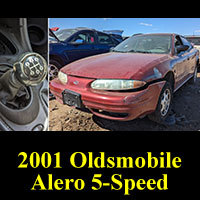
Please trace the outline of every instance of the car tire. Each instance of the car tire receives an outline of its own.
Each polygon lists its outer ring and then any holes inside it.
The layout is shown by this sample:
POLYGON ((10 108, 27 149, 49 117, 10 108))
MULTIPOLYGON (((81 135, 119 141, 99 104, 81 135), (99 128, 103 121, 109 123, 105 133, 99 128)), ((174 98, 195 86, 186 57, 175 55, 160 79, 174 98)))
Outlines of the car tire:
POLYGON ((58 62, 54 60, 50 60, 49 65, 49 79, 50 81, 57 77, 58 75, 59 70, 61 67, 60 63, 58 63, 58 62))
POLYGON ((168 82, 167 81, 163 88, 160 94, 159 98, 155 112, 149 115, 148 116, 149 119, 157 123, 161 124, 165 124, 165 121, 166 119, 169 115, 171 111, 172 107, 173 93, 171 84, 168 82))
POLYGON ((190 81, 191 84, 196 84, 197 80, 198 68, 198 66, 196 66, 194 72, 193 76, 190 81))

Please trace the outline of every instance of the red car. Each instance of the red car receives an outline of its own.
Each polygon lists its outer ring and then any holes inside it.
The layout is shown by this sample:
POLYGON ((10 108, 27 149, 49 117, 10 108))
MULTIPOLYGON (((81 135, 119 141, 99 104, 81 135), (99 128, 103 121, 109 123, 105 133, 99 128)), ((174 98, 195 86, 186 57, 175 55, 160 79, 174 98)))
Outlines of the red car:
POLYGON ((125 121, 130 120, 148 115, 149 118, 159 123, 163 123, 169 114, 171 108, 173 95, 180 87, 190 79, 195 83, 197 76, 197 69, 199 62, 199 51, 194 48, 183 36, 175 34, 140 34, 132 37, 119 44, 110 53, 89 57, 72 63, 64 67, 60 70, 58 78, 50 82, 50 90, 55 95, 57 100, 67 105, 82 109, 87 108, 94 114, 100 117, 115 120, 125 121))

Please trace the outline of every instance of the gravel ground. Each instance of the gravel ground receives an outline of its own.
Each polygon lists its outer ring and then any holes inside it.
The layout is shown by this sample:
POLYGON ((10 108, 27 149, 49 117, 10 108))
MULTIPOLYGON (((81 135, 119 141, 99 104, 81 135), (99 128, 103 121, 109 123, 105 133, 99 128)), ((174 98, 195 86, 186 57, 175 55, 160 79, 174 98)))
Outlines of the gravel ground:
POLYGON ((174 94, 174 98, 173 109, 175 113, 176 124, 169 126, 160 125, 151 121, 146 117, 142 119, 136 119, 131 121, 125 122, 113 121, 100 118, 89 113, 82 112, 80 111, 61 104, 55 100, 51 100, 49 103, 49 130, 52 131, 110 131, 108 130, 115 131, 200 131, 200 73, 199 71, 196 85, 187 83, 182 87, 174 94))

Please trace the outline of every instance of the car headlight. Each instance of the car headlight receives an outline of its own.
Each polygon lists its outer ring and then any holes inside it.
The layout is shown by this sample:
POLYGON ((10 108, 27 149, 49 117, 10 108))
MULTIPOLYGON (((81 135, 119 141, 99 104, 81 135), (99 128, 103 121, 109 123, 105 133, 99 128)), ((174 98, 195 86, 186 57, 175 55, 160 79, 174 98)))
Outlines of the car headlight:
POLYGON ((58 79, 60 80, 62 84, 66 84, 68 80, 67 76, 68 75, 62 72, 60 70, 58 74, 58 79))
POLYGON ((93 89, 102 90, 125 90, 136 89, 142 87, 147 83, 143 81, 133 80, 116 80, 102 79, 98 79, 94 81, 93 81, 91 85, 91 86, 93 89))

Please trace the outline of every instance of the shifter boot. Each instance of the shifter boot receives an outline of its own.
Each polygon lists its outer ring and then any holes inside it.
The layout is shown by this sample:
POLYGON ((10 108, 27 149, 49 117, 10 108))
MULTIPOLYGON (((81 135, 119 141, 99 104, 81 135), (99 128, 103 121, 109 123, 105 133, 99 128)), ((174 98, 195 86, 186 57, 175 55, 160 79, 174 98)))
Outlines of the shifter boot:
POLYGON ((47 64, 44 58, 40 55, 36 53, 32 52, 26 52, 20 56, 17 62, 13 64, 13 69, 8 70, 6 73, 4 73, 0 79, 0 99, 4 104, 8 101, 12 101, 16 96, 19 91, 20 91, 21 87, 31 86, 35 86, 41 83, 46 77, 48 69, 47 64))
POLYGON ((0 100, 3 100, 5 102, 13 100, 14 98, 17 94, 20 89, 23 85, 15 78, 15 72, 14 74, 13 70, 9 70, 5 73, 4 73, 0 79, 0 100))

